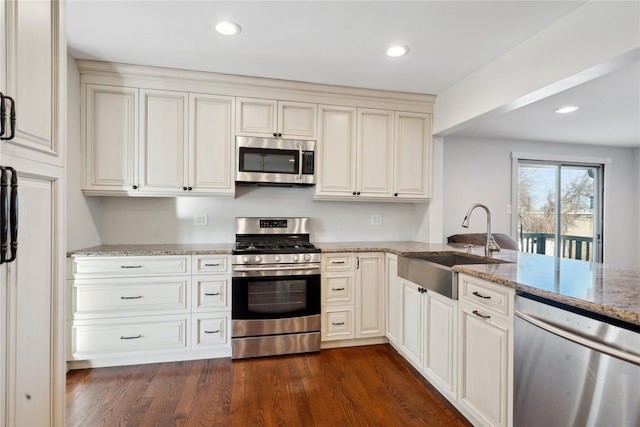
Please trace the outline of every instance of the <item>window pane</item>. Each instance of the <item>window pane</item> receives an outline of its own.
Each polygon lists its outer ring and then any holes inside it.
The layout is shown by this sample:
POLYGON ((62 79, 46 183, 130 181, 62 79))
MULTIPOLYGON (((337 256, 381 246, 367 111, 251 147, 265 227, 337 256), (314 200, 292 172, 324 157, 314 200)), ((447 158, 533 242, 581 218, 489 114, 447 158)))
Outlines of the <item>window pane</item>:
POLYGON ((561 238, 560 257, 585 260, 589 261, 593 260, 593 255, 595 222, 594 209, 596 205, 597 183, 597 170, 593 167, 561 166, 561 224, 560 228, 561 238))
POLYGON ((555 245, 556 215, 556 186, 557 166, 520 164, 518 182, 518 206, 519 224, 518 237, 521 251, 550 255, 554 255, 555 245))

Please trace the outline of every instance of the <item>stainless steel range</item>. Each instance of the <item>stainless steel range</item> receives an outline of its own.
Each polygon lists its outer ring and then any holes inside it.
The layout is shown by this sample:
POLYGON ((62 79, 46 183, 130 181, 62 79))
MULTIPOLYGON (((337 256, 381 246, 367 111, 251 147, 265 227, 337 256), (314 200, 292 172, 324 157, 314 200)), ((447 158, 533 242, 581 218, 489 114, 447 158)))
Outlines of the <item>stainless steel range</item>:
POLYGON ((320 351, 320 303, 320 250, 310 243, 310 218, 250 218, 236 218, 236 242, 232 254, 232 359, 320 351))

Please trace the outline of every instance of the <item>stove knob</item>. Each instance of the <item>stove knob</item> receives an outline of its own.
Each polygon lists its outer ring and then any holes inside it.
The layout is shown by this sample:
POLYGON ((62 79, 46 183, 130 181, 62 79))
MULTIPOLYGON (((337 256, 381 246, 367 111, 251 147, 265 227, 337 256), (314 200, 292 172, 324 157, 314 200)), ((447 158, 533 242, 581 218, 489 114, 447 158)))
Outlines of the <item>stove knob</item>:
POLYGON ((280 262, 281 261, 281 257, 279 255, 275 255, 274 257, 274 261, 276 262, 280 262))
POLYGON ((299 260, 299 256, 296 254, 297 255, 293 255, 293 261, 296 262, 299 260))
POLYGON ((311 255, 309 254, 305 254, 304 256, 304 260, 308 262, 309 261, 311 261, 311 255))
POLYGON ((254 261, 258 263, 262 260, 261 256, 255 256, 254 260, 256 260, 254 261))
POLYGON ((249 261, 249 257, 247 256, 243 256, 242 258, 242 262, 244 263, 248 263, 249 261))

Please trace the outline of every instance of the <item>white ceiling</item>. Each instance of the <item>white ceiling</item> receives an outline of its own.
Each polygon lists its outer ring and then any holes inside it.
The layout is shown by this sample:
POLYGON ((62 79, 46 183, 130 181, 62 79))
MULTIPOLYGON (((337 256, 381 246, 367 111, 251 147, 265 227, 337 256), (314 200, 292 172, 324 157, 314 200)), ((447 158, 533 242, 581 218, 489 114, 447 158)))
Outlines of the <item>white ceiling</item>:
MULTIPOLYGON (((195 70, 409 92, 437 94, 582 5, 582 1, 234 1, 116 1, 70 0, 67 5, 68 51, 77 58, 195 70), (239 36, 223 37, 211 29, 218 19, 229 19, 243 27, 239 36), (410 53, 402 58, 388 58, 385 54, 387 47, 396 43, 409 45, 410 53)), ((476 132, 481 136, 548 140, 553 135, 576 136, 563 125, 554 130, 552 119, 545 118, 546 134, 539 132, 538 116, 545 111, 545 100, 525 109, 533 112, 511 112, 507 121, 498 119, 464 130, 466 135, 476 132), (504 125, 513 122, 515 127, 504 125)), ((636 134, 624 137, 639 144, 638 118, 638 86, 636 80, 634 100, 627 101, 635 106, 635 125, 624 125, 636 134)), ((563 101, 547 101, 554 105, 563 101)), ((615 145, 630 145, 619 141, 615 145)))

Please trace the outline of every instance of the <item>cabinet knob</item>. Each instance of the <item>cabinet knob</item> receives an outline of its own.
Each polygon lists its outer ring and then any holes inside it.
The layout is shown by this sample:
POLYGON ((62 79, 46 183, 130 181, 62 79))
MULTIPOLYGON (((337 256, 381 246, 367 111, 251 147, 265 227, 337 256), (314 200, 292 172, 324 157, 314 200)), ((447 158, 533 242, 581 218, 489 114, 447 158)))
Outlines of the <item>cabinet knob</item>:
POLYGON ((275 131, 273 134, 274 137, 277 137, 278 135, 275 131))
POLYGON ((183 191, 187 191, 188 190, 187 187, 183 187, 183 191))
POLYGON ((398 193, 394 193, 394 197, 397 197, 398 195, 398 193))
POLYGON ((352 191, 354 192, 351 194, 355 196, 357 194, 356 191, 352 191))
POLYGON ((280 137, 283 135, 280 133, 279 132, 277 136, 280 137))
POLYGON ((188 187, 188 191, 192 191, 193 189, 193 187, 188 187))
POLYGON ((358 197, 361 193, 359 192, 357 192, 358 197))
POLYGON ((139 188, 138 187, 137 185, 133 185, 133 187, 131 187, 135 190, 139 188))

